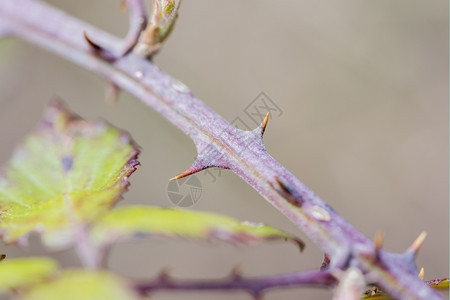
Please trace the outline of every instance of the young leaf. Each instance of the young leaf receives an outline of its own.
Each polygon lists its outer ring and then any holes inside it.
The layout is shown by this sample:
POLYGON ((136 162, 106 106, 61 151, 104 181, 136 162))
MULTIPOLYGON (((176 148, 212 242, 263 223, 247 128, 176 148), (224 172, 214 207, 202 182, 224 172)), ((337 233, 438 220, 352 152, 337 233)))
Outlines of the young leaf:
POLYGON ((136 159, 138 151, 128 135, 111 126, 99 121, 86 121, 68 112, 61 103, 53 103, 46 111, 43 119, 36 132, 28 136, 21 147, 16 150, 4 175, 0 180, 0 230, 5 242, 24 242, 31 231, 40 231, 45 245, 61 247, 74 243, 76 232, 110 208, 120 197, 129 184, 128 178, 135 170, 138 163, 136 159))
POLYGON ((142 33, 134 50, 143 57, 150 57, 158 52, 162 46, 162 44, 169 35, 173 28, 178 15, 178 10, 182 0, 154 0, 152 2, 151 17, 145 29, 142 33))
POLYGON ((92 228, 91 235, 92 243, 98 247, 102 248, 107 247, 115 242, 125 240, 132 237, 152 236, 159 237, 183 237, 209 241, 218 240, 233 244, 247 244, 267 240, 291 240, 297 243, 301 250, 304 246, 302 241, 277 229, 262 224, 258 224, 247 222, 241 222, 235 219, 217 214, 176 209, 140 206, 130 206, 117 208, 107 214, 92 228))
POLYGON ((55 273, 57 269, 57 265, 53 260, 46 258, 24 258, 22 259, 9 259, 0 263, 0 292, 4 292, 9 290, 27 286, 41 282, 55 273))
POLYGON ((30 292, 26 294, 24 298, 28 300, 52 300, 54 299, 75 300, 138 300, 138 298, 131 289, 129 289, 124 281, 110 273, 104 271, 99 272, 76 270, 66 272, 56 280, 39 285, 33 288, 30 292))
POLYGON ((178 11, 181 0, 157 0, 153 1, 152 12, 151 20, 150 21, 153 25, 159 29, 159 41, 163 42, 170 32, 174 25, 176 19, 178 15, 178 11))

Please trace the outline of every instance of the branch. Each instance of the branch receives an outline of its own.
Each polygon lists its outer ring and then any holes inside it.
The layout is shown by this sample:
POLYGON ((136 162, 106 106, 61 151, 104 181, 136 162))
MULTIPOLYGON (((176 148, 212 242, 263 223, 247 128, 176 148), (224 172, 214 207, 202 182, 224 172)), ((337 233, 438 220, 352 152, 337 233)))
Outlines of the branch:
POLYGON ((147 24, 147 17, 144 3, 140 0, 128 0, 124 3, 128 6, 130 18, 130 24, 128 32, 123 45, 122 55, 125 55, 132 51, 134 47, 137 43, 139 39, 140 34, 145 28, 147 24))
POLYGON ((278 275, 268 277, 250 278, 243 278, 238 272, 233 271, 231 275, 223 280, 205 281, 181 281, 175 280, 169 276, 166 272, 162 272, 158 278, 150 282, 142 283, 138 283, 135 287, 138 292, 143 295, 147 295, 148 293, 160 290, 197 291, 213 290, 218 291, 244 291, 250 294, 256 299, 260 299, 264 291, 271 289, 285 287, 329 287, 336 282, 335 278, 327 272, 315 270, 305 271, 288 274, 278 275))
POLYGON ((390 253, 383 250, 357 230, 267 153, 263 145, 262 136, 266 127, 267 120, 253 131, 244 131, 237 129, 195 97, 186 86, 163 72, 151 62, 133 52, 122 57, 120 40, 40 1, 26 0, 1 0, 0 5, 0 20, 10 28, 10 33, 55 53, 103 77, 114 84, 132 94, 166 118, 170 122, 191 137, 197 147, 198 155, 192 166, 175 178, 180 178, 213 166, 230 169, 248 183, 266 199, 309 236, 331 259, 330 269, 337 268, 346 269, 349 265, 358 267, 364 275, 367 283, 377 284, 392 296, 401 299, 443 299, 439 294, 425 284, 418 278, 414 260, 418 247, 400 254, 390 253), (106 60, 86 42, 82 32, 88 32, 118 59, 106 60))

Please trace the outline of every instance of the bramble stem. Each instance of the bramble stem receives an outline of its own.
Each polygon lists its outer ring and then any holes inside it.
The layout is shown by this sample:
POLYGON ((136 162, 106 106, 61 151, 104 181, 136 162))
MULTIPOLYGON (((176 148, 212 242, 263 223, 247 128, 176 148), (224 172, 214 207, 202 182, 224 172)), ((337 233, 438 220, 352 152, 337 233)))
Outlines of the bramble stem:
POLYGON ((350 265, 360 268, 369 283, 374 283, 380 286, 391 295, 399 299, 443 299, 440 295, 420 280, 414 262, 414 253, 392 254, 377 248, 372 241, 357 230, 267 153, 262 142, 263 127, 250 131, 238 130, 198 99, 193 94, 186 86, 163 72, 151 62, 132 52, 123 57, 119 56, 123 47, 120 40, 40 1, 26 0, 1 0, 0 5, 0 26, 8 30, 10 34, 17 36, 59 55, 101 76, 137 97, 191 137, 197 147, 198 155, 197 159, 185 175, 213 166, 217 166, 230 169, 248 183, 296 225, 331 258, 331 268, 346 268, 350 265), (116 60, 106 60, 86 42, 83 36, 84 30, 99 45, 115 55, 116 60))
POLYGON ((180 291, 210 291, 214 290, 231 291, 244 291, 259 299, 262 293, 270 289, 285 287, 328 287, 336 282, 335 278, 327 272, 318 270, 316 271, 304 271, 287 274, 278 275, 256 278, 244 278, 237 274, 221 280, 199 281, 192 280, 188 281, 182 281, 176 280, 163 273, 156 279, 150 282, 140 283, 135 286, 137 291, 142 294, 146 295, 151 292, 164 290, 169 291, 179 290, 180 291))

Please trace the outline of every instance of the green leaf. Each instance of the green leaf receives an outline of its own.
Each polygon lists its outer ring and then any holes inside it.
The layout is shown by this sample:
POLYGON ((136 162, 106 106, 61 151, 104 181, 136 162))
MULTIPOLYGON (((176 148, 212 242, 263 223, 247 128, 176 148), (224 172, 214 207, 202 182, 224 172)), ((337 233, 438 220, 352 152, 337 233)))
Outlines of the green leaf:
POLYGON ((0 292, 4 292, 8 290, 24 287, 41 282, 56 273, 57 265, 53 260, 45 258, 24 258, 22 259, 10 259, 3 261, 0 265, 0 292))
POLYGON ((248 244, 254 242, 259 242, 265 240, 290 240, 296 242, 302 250, 304 245, 302 241, 277 229, 258 223, 242 222, 229 217, 211 213, 190 211, 177 209, 140 206, 132 206, 118 208, 108 213, 92 228, 91 235, 92 243, 98 247, 102 248, 107 247, 113 243, 125 240, 132 237, 143 237, 147 236, 160 237, 184 237, 209 241, 218 240, 233 244, 248 244))
POLYGON ((45 245, 59 247, 71 245, 75 238, 75 231, 79 230, 110 208, 118 200, 129 184, 128 178, 135 170, 138 163, 135 159, 139 153, 127 134, 103 122, 97 121, 86 121, 68 112, 61 103, 53 103, 46 111, 43 119, 36 132, 28 136, 21 147, 15 151, 7 169, 0 181, 0 229, 5 242, 25 242, 29 233, 33 231, 41 232, 45 245))
POLYGON ((113 300, 137 300, 139 299, 124 281, 110 273, 104 271, 99 272, 76 270, 66 272, 56 280, 39 285, 33 288, 24 298, 30 300, 113 300))

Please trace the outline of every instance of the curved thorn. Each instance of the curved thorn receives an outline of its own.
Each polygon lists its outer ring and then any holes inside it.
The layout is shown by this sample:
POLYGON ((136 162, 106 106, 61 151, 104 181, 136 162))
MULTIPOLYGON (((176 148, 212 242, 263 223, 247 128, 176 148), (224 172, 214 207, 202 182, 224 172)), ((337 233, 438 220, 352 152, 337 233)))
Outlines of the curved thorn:
POLYGON ((99 52, 103 50, 103 48, 96 43, 91 40, 88 36, 85 30, 83 30, 83 35, 85 39, 88 43, 94 50, 99 52))
POLYGON ((264 133, 270 116, 270 111, 269 113, 268 111, 264 119, 261 124, 261 129, 263 135, 264 133))
POLYGON ((421 247, 427 235, 427 234, 425 231, 421 233, 412 244, 408 249, 407 251, 411 252, 415 254, 417 254, 417 253, 421 247))
POLYGON ((420 270, 419 275, 418 273, 418 277, 422 280, 424 279, 424 270, 423 266, 420 270))
POLYGON ((83 35, 85 39, 88 43, 94 52, 107 61, 113 61, 117 59, 110 51, 104 48, 98 44, 93 41, 87 34, 85 30, 83 30, 83 35))

